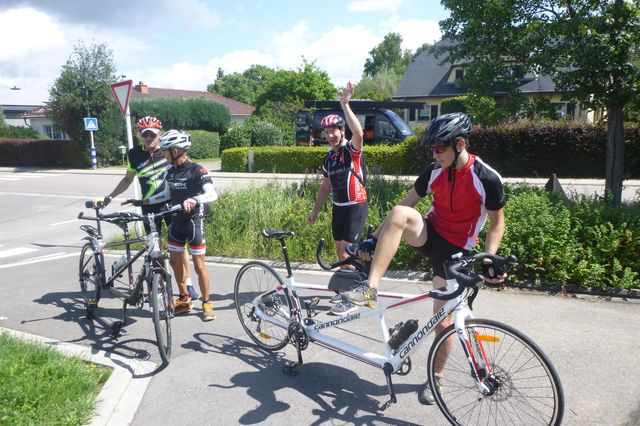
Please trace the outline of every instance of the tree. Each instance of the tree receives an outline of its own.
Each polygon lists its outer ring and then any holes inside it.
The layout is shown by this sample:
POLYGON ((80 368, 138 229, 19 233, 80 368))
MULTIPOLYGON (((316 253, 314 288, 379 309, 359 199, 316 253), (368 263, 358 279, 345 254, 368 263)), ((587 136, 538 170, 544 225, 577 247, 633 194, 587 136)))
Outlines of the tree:
POLYGON ((219 68, 215 82, 207 87, 208 91, 214 93, 242 102, 252 105, 255 105, 257 97, 273 74, 274 70, 262 65, 253 65, 242 73, 236 73, 225 75, 222 69, 219 68))
POLYGON ((98 160, 102 163, 108 163, 121 160, 116 146, 122 145, 124 124, 109 85, 116 81, 116 69, 112 52, 105 43, 95 43, 87 46, 82 42, 78 42, 58 77, 51 88, 47 111, 55 123, 62 129, 74 140, 82 142, 84 146, 89 147, 89 133, 84 130, 83 117, 97 117, 99 121, 99 131, 95 133, 95 143, 98 154, 98 160))
POLYGON ((390 70, 401 76, 403 76, 412 58, 412 53, 408 50, 402 50, 401 46, 402 38, 400 34, 394 33, 390 33, 386 35, 381 43, 370 51, 371 58, 367 58, 365 62, 363 75, 371 77, 383 70, 390 70))
POLYGON ((353 97, 355 99, 365 99, 381 101, 393 99, 392 98, 402 78, 403 77, 390 70, 385 69, 378 71, 374 76, 364 76, 360 82, 356 84, 353 97))
POLYGON ((323 100, 336 98, 337 94, 337 90, 331 81, 327 73, 316 67, 314 63, 310 63, 303 59, 301 67, 296 70, 277 70, 267 81, 261 92, 257 98, 255 104, 258 115, 264 114, 267 103, 273 104, 282 103, 302 107, 303 101, 310 99, 319 99, 323 100))
POLYGON ((470 84, 471 91, 481 95, 501 84, 509 86, 516 77, 513 68, 505 67, 505 61, 552 76, 557 87, 569 98, 575 99, 590 109, 606 109, 607 131, 607 155, 605 169, 607 195, 616 207, 621 204, 623 176, 624 126, 624 108, 640 92, 640 70, 631 63, 634 46, 640 45, 640 0, 548 0, 533 2, 526 0, 511 0, 507 2, 478 2, 474 0, 441 0, 444 7, 450 10, 450 17, 440 22, 444 37, 456 41, 452 44, 443 44, 435 50, 448 62, 466 61, 465 78, 470 84))

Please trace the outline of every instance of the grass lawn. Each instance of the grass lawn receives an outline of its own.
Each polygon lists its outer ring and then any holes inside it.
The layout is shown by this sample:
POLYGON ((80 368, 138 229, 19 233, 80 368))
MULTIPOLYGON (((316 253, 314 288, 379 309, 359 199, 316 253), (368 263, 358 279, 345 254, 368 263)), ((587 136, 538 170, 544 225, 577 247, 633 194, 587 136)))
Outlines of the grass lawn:
POLYGON ((37 343, 20 340, 0 332, 0 425, 29 425, 36 424, 59 425, 83 425, 90 420, 96 405, 96 397, 111 374, 111 369, 61 354, 53 348, 37 343))

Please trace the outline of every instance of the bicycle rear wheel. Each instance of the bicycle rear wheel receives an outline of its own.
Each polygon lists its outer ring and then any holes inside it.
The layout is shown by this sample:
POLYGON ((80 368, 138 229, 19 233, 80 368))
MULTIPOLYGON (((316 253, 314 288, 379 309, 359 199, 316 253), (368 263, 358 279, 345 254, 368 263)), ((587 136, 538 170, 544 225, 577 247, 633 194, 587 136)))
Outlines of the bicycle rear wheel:
POLYGON ((479 364, 486 364, 489 368, 481 369, 481 375, 485 377, 483 383, 491 390, 487 396, 480 392, 463 346, 452 324, 435 338, 428 357, 429 382, 437 404, 447 419, 453 424, 459 425, 472 424, 532 424, 559 425, 562 421, 564 406, 563 390, 557 372, 547 357, 536 344, 523 334, 511 327, 496 321, 479 319, 466 320, 466 329, 470 339, 468 346, 479 364), (441 373, 440 386, 435 386, 435 364, 437 359, 446 359, 445 367, 441 373), (448 357, 444 354, 444 342, 448 339, 453 339, 452 351, 448 357))
POLYGON ((97 307, 101 295, 102 269, 101 260, 98 254, 94 250, 92 244, 87 242, 82 247, 79 260, 79 283, 84 302, 87 319, 94 319, 94 312, 97 307))
POLYGON ((281 277, 269 266, 261 262, 253 261, 244 265, 237 274, 235 282, 234 295, 237 314, 244 329, 252 340, 261 348, 271 351, 282 349, 288 342, 287 328, 291 315, 291 301, 282 289, 285 285, 281 277), (260 295, 262 296, 256 307, 252 302, 260 295), (258 314, 262 314, 262 319, 258 314))
POLYGON ((153 319, 156 337, 161 358, 166 364, 170 363, 172 348, 171 319, 173 315, 171 304, 172 300, 170 279, 163 273, 157 272, 153 274, 152 283, 151 303, 153 314, 153 319))

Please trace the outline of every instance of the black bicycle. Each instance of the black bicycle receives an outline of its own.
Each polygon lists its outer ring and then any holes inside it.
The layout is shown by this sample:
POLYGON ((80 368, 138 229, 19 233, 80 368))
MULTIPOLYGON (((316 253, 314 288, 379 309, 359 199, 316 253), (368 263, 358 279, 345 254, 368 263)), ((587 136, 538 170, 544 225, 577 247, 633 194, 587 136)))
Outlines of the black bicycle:
POLYGON ((144 215, 132 212, 118 212, 107 214, 101 213, 101 205, 93 201, 86 201, 84 207, 95 209, 95 216, 85 216, 83 212, 78 215, 79 219, 96 221, 96 226, 84 225, 79 226, 87 235, 82 240, 87 242, 82 246, 79 262, 79 281, 88 319, 93 320, 103 290, 107 291, 113 296, 123 300, 122 318, 112 324, 112 335, 117 338, 127 321, 127 306, 133 306, 143 309, 145 288, 142 284, 146 282, 160 356, 165 363, 169 363, 171 356, 171 319, 174 315, 172 299, 173 299, 171 280, 168 263, 168 255, 161 250, 159 234, 154 221, 157 217, 180 210, 180 205, 169 207, 164 211, 144 215), (106 243, 103 238, 101 225, 102 221, 116 225, 122 230, 124 241, 106 243), (125 254, 111 266, 111 276, 107 278, 104 250, 125 245, 125 254), (129 223, 143 221, 150 225, 150 231, 147 236, 132 239, 129 229, 129 223), (134 281, 133 264, 143 256, 142 267, 134 281), (125 273, 128 278, 124 291, 115 287, 116 282, 121 283, 125 273), (144 243, 144 247, 132 255, 132 244, 144 243))

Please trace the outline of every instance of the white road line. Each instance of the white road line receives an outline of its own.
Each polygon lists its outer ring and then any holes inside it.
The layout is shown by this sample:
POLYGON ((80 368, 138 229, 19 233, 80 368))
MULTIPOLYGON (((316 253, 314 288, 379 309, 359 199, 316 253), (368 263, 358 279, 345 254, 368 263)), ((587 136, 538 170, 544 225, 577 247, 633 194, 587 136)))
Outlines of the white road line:
POLYGON ((0 176, 0 181, 18 181, 21 179, 17 178, 9 177, 4 177, 0 176))
POLYGON ((0 265, 0 269, 3 269, 11 267, 22 266, 54 260, 65 258, 67 257, 78 256, 78 253, 71 253, 59 252, 61 253, 56 253, 39 257, 33 258, 27 260, 4 265, 0 265))
POLYGON ((23 247, 19 247, 17 248, 9 249, 0 251, 0 258, 8 257, 13 256, 29 253, 36 251, 38 251, 38 249, 23 247))
POLYGON ((77 219, 71 219, 73 220, 69 220, 55 223, 50 224, 49 226, 55 226, 69 223, 76 222, 79 220, 77 219))

